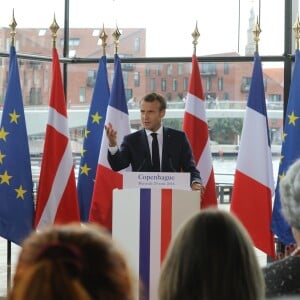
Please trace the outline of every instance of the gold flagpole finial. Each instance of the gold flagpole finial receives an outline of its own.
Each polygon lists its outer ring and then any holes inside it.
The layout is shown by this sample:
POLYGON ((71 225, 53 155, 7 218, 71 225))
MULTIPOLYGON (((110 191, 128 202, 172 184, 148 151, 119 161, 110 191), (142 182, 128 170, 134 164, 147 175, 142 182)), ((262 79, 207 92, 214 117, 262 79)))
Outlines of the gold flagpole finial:
POLYGON ((54 18, 52 23, 50 27, 49 27, 51 31, 52 35, 53 48, 56 48, 56 44, 57 32, 60 27, 59 26, 56 21, 55 15, 54 13, 54 18))
POLYGON ((11 23, 9 25, 11 29, 10 33, 11 37, 11 46, 15 46, 15 42, 16 28, 17 24, 14 16, 14 10, 13 8, 13 13, 11 23))
POLYGON ((194 46, 194 54, 196 54, 196 47, 198 43, 198 39, 200 36, 200 34, 198 30, 197 22, 196 21, 196 26, 192 34, 193 40, 193 42, 192 42, 194 46))
POLYGON ((252 31, 254 35, 254 39, 256 50, 257 53, 258 51, 258 43, 260 39, 259 36, 261 32, 261 31, 260 27, 259 22, 257 17, 257 22, 254 27, 252 31))
POLYGON ((293 29, 295 33, 296 44, 295 46, 296 50, 299 50, 299 45, 300 33, 300 29, 299 16, 297 16, 297 19, 293 26, 293 29))
POLYGON ((113 35, 115 47, 115 54, 118 54, 119 43, 119 39, 121 35, 120 30, 119 32, 118 26, 117 26, 115 31, 114 31, 112 35, 113 35))
POLYGON ((102 41, 103 53, 104 57, 106 55, 106 51, 107 41, 106 43, 108 36, 105 31, 104 29, 104 25, 103 23, 103 28, 101 33, 100 33, 99 37, 101 40, 102 41))

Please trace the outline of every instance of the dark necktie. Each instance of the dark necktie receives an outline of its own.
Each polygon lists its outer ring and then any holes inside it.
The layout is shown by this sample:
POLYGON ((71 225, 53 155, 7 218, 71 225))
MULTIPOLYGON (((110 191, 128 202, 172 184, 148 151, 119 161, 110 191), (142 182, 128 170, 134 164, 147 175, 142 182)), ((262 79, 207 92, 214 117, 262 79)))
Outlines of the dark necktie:
POLYGON ((159 147, 157 137, 157 133, 151 133, 152 139, 152 159, 153 171, 160 171, 160 162, 159 151, 159 147))

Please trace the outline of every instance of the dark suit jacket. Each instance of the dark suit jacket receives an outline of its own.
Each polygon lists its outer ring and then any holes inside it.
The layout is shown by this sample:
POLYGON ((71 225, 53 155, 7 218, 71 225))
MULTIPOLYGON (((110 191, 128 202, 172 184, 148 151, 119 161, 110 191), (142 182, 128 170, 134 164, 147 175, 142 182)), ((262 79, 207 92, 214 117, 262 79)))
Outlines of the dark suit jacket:
MULTIPOLYGON (((191 182, 201 182, 200 173, 196 168, 190 144, 185 133, 181 131, 165 127, 163 129, 163 143, 161 172, 189 172, 191 175, 191 182)), ((124 137, 124 139, 118 151, 113 156, 108 150, 108 160, 112 169, 115 171, 121 170, 128 167, 131 163, 132 171, 145 172, 152 172, 151 154, 150 153, 149 146, 145 130, 141 129, 124 137)))

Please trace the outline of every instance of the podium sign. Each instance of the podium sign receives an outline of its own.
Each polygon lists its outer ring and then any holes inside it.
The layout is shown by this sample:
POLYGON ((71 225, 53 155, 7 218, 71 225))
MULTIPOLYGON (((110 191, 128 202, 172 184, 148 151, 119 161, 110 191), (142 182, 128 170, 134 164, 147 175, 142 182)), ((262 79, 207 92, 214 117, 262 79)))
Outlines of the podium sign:
POLYGON ((187 190, 191 190, 190 185, 190 173, 186 173, 158 172, 123 172, 123 188, 148 188, 161 189, 166 188, 187 190))
POLYGON ((161 265, 172 237, 183 222, 188 219, 191 215, 200 210, 200 192, 172 189, 136 189, 125 189, 121 190, 115 189, 113 192, 113 209, 112 236, 120 245, 127 255, 129 263, 136 275, 139 276, 143 288, 141 295, 137 290, 137 299, 145 299, 154 300, 158 299, 157 293, 159 276, 161 265))

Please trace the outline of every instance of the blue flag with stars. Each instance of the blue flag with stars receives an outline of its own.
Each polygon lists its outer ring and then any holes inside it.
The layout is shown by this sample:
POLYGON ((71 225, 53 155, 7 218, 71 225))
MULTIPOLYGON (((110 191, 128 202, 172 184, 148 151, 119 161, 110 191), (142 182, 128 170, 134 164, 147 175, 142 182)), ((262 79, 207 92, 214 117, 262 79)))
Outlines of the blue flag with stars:
POLYGON ((88 116, 87 125, 84 134, 84 140, 79 170, 77 188, 79 200, 80 216, 82 221, 88 221, 96 173, 101 143, 104 127, 104 123, 106 118, 106 114, 110 93, 107 74, 106 56, 103 56, 100 60, 93 93, 88 116))
POLYGON ((7 90, 2 115, 0 130, 0 197, 1 201, 0 210, 0 235, 6 239, 20 245, 22 242, 33 229, 34 205, 33 198, 33 187, 28 140, 21 89, 18 66, 15 47, 11 45, 10 52, 10 58, 7 90))
POLYGON ((280 241, 285 245, 287 245, 295 243, 290 227, 287 223, 281 211, 281 206, 279 190, 279 184, 280 180, 285 174, 291 164, 300 157, 300 100, 299 102, 300 94, 300 87, 299 83, 300 77, 300 54, 299 50, 296 50, 295 55, 295 62, 292 81, 291 83, 289 97, 287 107, 284 127, 281 153, 275 197, 272 216, 272 230, 278 237, 280 241))

